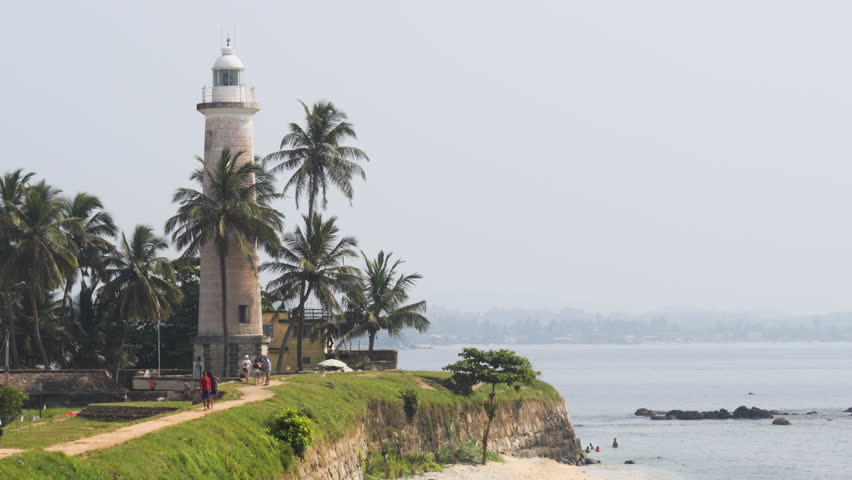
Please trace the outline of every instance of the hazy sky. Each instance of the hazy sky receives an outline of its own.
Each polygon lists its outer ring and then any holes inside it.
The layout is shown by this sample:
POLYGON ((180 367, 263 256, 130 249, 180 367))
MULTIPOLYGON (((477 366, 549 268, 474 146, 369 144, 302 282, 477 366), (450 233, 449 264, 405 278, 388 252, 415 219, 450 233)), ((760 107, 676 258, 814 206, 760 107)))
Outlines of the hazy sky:
MULTIPOLYGON (((370 157, 367 182, 357 184, 353 207, 333 196, 329 209, 370 253, 389 248, 407 260, 406 269, 426 276, 415 293, 436 305, 472 310, 498 306, 574 306, 591 309, 637 311, 672 305, 736 309, 764 307, 796 312, 852 311, 852 28, 849 2, 718 1, 592 1, 548 2, 143 2, 6 2, 3 9, 0 137, 5 147, 2 171, 25 166, 71 194, 83 190, 100 196, 125 230, 140 222, 160 229, 175 208, 170 202, 173 191, 184 184, 203 145, 203 117, 194 109, 220 47, 220 30, 236 32, 236 46, 263 109, 255 116, 255 150, 262 154, 275 150, 288 122, 303 119, 297 100, 331 99, 350 116, 370 157)), ((291 200, 280 203, 291 228, 298 217, 291 200)))

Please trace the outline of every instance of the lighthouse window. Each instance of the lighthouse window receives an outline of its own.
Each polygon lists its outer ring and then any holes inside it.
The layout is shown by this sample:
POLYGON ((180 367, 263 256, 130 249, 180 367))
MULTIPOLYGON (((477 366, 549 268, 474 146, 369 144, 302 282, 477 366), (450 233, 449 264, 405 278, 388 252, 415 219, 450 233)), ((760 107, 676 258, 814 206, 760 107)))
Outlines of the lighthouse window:
POLYGON ((239 305, 239 322, 242 323, 249 323, 248 312, 248 306, 246 305, 239 305))
POLYGON ((214 70, 214 86, 235 86, 239 85, 239 70, 214 70))

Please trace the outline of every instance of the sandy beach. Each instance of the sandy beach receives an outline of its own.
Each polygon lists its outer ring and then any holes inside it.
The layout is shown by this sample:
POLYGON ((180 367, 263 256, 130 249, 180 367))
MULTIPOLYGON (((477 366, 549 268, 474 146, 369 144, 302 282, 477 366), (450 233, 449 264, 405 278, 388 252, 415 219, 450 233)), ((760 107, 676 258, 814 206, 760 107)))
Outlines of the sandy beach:
POLYGON ((595 466, 595 475, 586 472, 586 467, 578 467, 561 464, 551 459, 537 458, 524 459, 505 456, 503 463, 491 462, 484 466, 455 466, 439 473, 428 473, 418 477, 418 480, 557 480, 618 480, 631 478, 621 472, 595 466))

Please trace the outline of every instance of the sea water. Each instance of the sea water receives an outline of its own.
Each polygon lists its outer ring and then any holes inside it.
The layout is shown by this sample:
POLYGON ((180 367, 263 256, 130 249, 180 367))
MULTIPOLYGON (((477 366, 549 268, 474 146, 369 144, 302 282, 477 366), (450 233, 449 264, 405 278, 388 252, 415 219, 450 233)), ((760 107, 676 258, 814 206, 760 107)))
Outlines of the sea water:
MULTIPOLYGON (((544 380, 555 386, 566 400, 577 432, 584 446, 591 443, 602 448, 591 456, 640 478, 696 480, 827 480, 852 479, 852 416, 842 411, 852 406, 852 343, 742 343, 738 344, 555 345, 524 345, 506 346, 529 358, 544 380), (790 412, 791 426, 773 426, 770 420, 738 420, 656 421, 632 415, 640 407, 656 410, 732 410, 741 405, 790 412), (620 449, 610 448, 614 438, 618 438, 620 449), (624 465, 625 460, 634 460, 637 465, 624 465)), ((461 346, 400 351, 400 368, 413 370, 433 370, 455 361, 461 346)))

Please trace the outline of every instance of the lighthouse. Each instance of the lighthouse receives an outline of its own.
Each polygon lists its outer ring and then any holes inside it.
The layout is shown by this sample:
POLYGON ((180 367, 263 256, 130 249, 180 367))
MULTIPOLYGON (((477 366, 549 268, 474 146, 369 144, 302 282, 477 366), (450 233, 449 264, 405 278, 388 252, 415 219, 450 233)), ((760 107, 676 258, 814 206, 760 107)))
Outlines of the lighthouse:
MULTIPOLYGON (((266 354, 269 339, 263 335, 257 249, 252 245, 248 256, 238 245, 229 246, 225 264, 226 278, 226 302, 222 301, 220 263, 216 246, 212 242, 202 246, 200 256, 200 284, 198 330, 194 342, 194 360, 215 375, 238 376, 240 360, 247 354, 253 359, 259 354, 266 354), (222 317, 224 303, 228 337, 227 349, 225 347, 225 334, 222 317), (229 371, 225 372, 225 354, 227 350, 229 371)), ((260 110, 254 96, 254 88, 246 89, 243 64, 236 55, 229 38, 212 68, 212 86, 202 88, 202 102, 197 105, 197 110, 205 117, 204 134, 204 163, 211 166, 220 159, 223 150, 229 149, 232 154, 242 152, 237 163, 254 162, 253 141, 253 115, 260 110)), ((202 186, 206 195, 209 187, 206 183, 202 186)))

